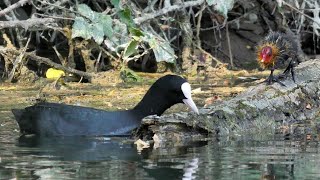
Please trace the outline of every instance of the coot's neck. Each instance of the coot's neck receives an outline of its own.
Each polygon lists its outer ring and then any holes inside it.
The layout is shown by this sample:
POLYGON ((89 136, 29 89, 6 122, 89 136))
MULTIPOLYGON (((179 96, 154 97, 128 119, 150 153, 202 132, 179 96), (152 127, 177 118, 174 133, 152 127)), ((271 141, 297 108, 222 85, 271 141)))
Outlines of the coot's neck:
POLYGON ((137 115, 137 117, 141 118, 145 117, 149 115, 156 115, 160 116, 165 110, 169 108, 173 105, 176 104, 169 99, 168 98, 166 99, 163 94, 158 92, 159 91, 155 91, 156 88, 152 87, 149 90, 140 102, 134 107, 132 111, 137 115))

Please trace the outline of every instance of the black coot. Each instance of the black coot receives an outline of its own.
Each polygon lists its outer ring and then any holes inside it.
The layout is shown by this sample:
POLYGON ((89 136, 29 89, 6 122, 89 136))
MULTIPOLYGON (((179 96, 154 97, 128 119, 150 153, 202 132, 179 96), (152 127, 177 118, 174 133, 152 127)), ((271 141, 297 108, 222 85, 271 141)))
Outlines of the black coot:
POLYGON ((152 85, 143 98, 133 109, 125 111, 107 111, 86 107, 44 102, 33 105, 24 109, 13 109, 12 111, 19 125, 22 134, 34 134, 48 136, 70 136, 83 135, 87 136, 108 135, 126 135, 130 134, 130 131, 139 126, 143 117, 150 115, 161 115, 165 110, 178 103, 184 103, 190 107, 194 111, 198 114, 198 110, 191 97, 191 88, 189 83, 184 79, 179 76, 173 75, 167 75, 160 78, 152 85))

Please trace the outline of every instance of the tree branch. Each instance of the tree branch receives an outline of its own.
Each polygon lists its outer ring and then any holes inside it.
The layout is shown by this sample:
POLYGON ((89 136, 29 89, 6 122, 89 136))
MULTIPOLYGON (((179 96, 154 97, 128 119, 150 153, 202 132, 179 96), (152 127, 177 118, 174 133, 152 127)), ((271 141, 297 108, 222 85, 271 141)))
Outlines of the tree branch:
POLYGON ((58 27, 56 23, 56 20, 52 18, 32 18, 30 19, 24 20, 6 21, 0 21, 0 29, 8 28, 12 28, 21 27, 25 29, 35 29, 37 30, 48 29, 48 26, 58 27))
MULTIPOLYGON (((53 67, 64 71, 70 73, 76 74, 83 77, 90 79, 94 76, 93 74, 77 70, 72 68, 64 67, 63 65, 56 63, 52 61, 48 58, 38 56, 33 52, 27 52, 23 55, 25 55, 25 57, 29 58, 38 62, 44 63, 49 65, 53 67)), ((20 55, 20 51, 13 49, 4 48, 0 48, 0 53, 5 53, 9 52, 14 54, 18 56, 20 55)))
POLYGON ((172 11, 179 11, 184 9, 188 7, 196 6, 200 5, 206 1, 204 0, 196 0, 194 1, 190 1, 175 5, 169 6, 170 7, 165 7, 158 11, 154 13, 150 14, 146 14, 142 17, 135 18, 134 21, 138 25, 144 22, 152 19, 165 14, 172 11))
POLYGON ((21 0, 16 3, 11 5, 4 9, 0 11, 0 17, 5 15, 6 14, 19 7, 22 6, 27 3, 31 1, 32 0, 21 0))

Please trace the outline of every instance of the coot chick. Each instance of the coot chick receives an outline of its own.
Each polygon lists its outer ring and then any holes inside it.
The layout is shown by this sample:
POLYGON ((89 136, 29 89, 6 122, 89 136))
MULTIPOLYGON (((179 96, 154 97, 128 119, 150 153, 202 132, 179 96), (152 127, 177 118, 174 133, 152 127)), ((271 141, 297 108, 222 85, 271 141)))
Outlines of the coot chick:
POLYGON ((283 83, 279 81, 279 77, 281 78, 290 72, 291 72, 292 79, 295 83, 294 65, 300 62, 299 52, 300 53, 302 52, 301 48, 300 43, 295 36, 288 31, 288 33, 274 32, 271 31, 260 43, 257 48, 257 60, 262 69, 270 69, 271 73, 265 82, 269 85, 274 82, 278 82, 279 84, 284 85, 283 83), (278 77, 273 75, 274 70, 287 64, 287 68, 285 70, 283 74, 278 77))
POLYGON ((178 103, 184 103, 190 107, 194 112, 198 113, 198 110, 194 102, 191 97, 191 86, 186 80, 179 76, 173 75, 167 75, 160 78, 152 85, 143 98, 133 109, 122 111, 107 111, 86 107, 76 106, 63 104, 42 102, 25 108, 26 109, 12 109, 12 111, 20 128, 21 134, 34 134, 44 136, 75 136, 79 135, 90 136, 99 136, 104 135, 106 136, 129 135, 131 131, 139 126, 143 117, 150 115, 156 115, 160 116, 165 110, 178 103))

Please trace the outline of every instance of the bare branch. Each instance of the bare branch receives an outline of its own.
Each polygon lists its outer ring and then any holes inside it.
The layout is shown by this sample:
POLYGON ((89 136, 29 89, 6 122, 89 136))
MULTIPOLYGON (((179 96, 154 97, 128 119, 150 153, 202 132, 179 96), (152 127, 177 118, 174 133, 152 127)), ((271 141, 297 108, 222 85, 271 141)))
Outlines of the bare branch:
POLYGON ((11 5, 4 9, 0 11, 0 17, 5 15, 6 14, 19 7, 22 6, 27 3, 31 1, 32 0, 21 0, 16 3, 11 5))
POLYGON ((183 10, 188 7, 196 6, 200 5, 206 1, 204 0, 197 0, 193 1, 188 1, 180 4, 174 5, 167 7, 164 8, 154 13, 150 14, 146 14, 142 17, 135 18, 134 21, 136 24, 140 24, 146 21, 153 19, 157 17, 165 14, 172 11, 178 11, 183 10))
POLYGON ((19 56, 18 55, 16 59, 13 63, 13 66, 8 78, 10 83, 11 81, 12 83, 12 80, 14 76, 14 74, 17 68, 20 66, 23 59, 23 57, 27 49, 31 39, 31 32, 28 39, 28 40, 26 44, 22 50, 22 51, 19 56))
MULTIPOLYGON (((24 55, 26 57, 39 62, 47 64, 55 68, 60 69, 66 72, 76 74, 83 77, 89 78, 89 79, 93 77, 94 76, 93 74, 81 71, 71 68, 66 67, 62 66, 64 65, 58 64, 52 61, 48 58, 38 56, 33 52, 25 52, 24 55)), ((5 48, 0 48, 0 53, 4 53, 9 52, 14 54, 18 56, 22 53, 18 50, 5 48)))
POLYGON ((232 52, 230 39, 229 30, 228 26, 230 25, 226 24, 226 34, 228 46, 229 52, 230 63, 232 70, 234 68, 233 59, 233 53, 232 52))
POLYGON ((34 29, 39 30, 44 29, 48 29, 48 27, 58 27, 56 23, 56 20, 52 18, 30 18, 32 19, 23 20, 5 21, 0 21, 0 29, 8 28, 12 28, 21 27, 25 29, 34 29))

